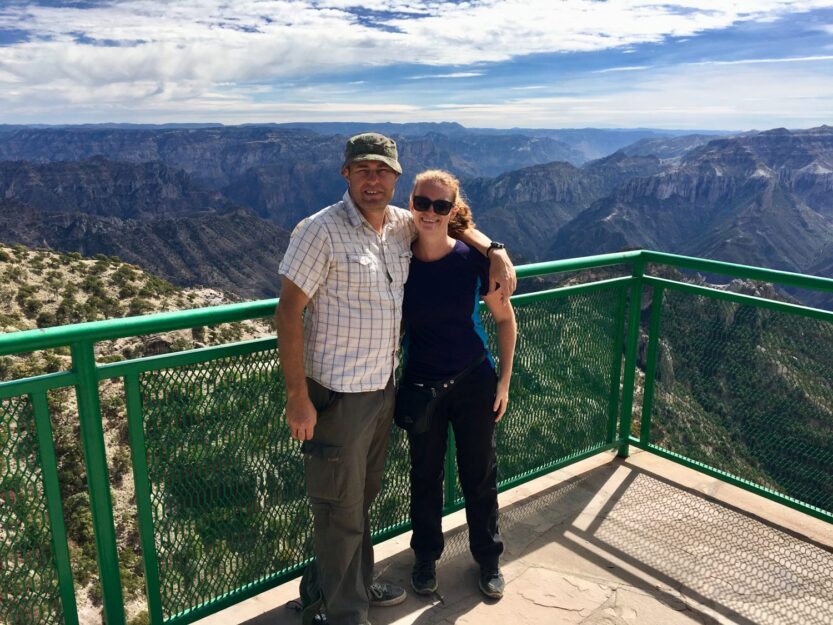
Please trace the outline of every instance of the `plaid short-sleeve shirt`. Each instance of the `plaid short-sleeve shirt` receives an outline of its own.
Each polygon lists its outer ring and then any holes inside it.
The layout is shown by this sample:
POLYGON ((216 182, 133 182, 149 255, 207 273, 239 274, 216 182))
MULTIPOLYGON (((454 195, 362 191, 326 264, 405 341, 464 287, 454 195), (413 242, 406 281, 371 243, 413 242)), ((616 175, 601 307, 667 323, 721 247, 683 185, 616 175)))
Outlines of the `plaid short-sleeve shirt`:
POLYGON ((294 230, 279 271, 301 289, 310 299, 305 312, 304 351, 306 375, 330 389, 340 392, 364 392, 384 388, 396 366, 404 285, 407 279, 411 252, 410 245, 415 235, 412 220, 408 211, 388 205, 382 234, 378 234, 359 212, 346 192, 342 200, 301 221, 294 230))

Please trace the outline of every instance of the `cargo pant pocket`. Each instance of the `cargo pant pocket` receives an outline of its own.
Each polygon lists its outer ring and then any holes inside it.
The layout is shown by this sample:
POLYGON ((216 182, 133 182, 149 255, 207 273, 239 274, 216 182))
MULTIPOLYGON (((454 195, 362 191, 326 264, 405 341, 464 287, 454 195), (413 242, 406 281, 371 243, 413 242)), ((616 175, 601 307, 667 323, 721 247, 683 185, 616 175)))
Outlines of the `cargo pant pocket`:
POLYGON ((304 457, 304 467, 308 494, 312 503, 322 502, 331 503, 337 503, 341 501, 344 495, 344 478, 342 466, 342 447, 310 440, 302 442, 301 450, 304 457))
POLYGON ((340 394, 322 385, 311 378, 307 378, 306 381, 310 400, 318 413, 324 412, 333 405, 340 394))

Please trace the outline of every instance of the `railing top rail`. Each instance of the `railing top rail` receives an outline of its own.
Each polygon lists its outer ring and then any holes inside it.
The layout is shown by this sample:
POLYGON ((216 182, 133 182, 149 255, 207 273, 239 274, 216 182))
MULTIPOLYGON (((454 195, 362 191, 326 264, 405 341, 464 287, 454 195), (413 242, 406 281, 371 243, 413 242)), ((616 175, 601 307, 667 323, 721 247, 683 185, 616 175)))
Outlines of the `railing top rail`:
POLYGON ((642 250, 634 250, 622 252, 605 254, 522 265, 516 269, 518 278, 527 278, 556 273, 567 272, 615 265, 632 262, 641 256, 642 250))
POLYGON ((4 355, 58 347, 86 341, 95 342, 140 335, 208 325, 268 317, 273 316, 278 299, 272 299, 185 310, 106 320, 16 332, 0 335, 0 355, 4 355))
MULTIPOLYGON (((126 337, 229 322, 268 317, 274 314, 278 299, 270 299, 211 307, 99 321, 42 329, 28 330, 0 335, 0 356, 63 346, 82 341, 96 342, 126 337)), ((525 265, 517 269, 518 277, 523 278, 576 270, 620 264, 639 257, 640 251, 625 252, 577 258, 525 265)))
POLYGON ((816 290, 833 291, 833 279, 779 270, 769 269, 752 266, 653 251, 642 250, 642 259, 647 263, 663 264, 681 268, 726 275, 734 277, 747 278, 784 285, 794 286, 816 290))
POLYGON ((827 321, 833 321, 833 311, 806 306, 718 289, 710 287, 686 283, 649 276, 644 280, 649 285, 663 287, 701 296, 779 311, 794 315, 799 315, 827 321))
MULTIPOLYGON (((176 311, 16 332, 0 335, 0 356, 64 346, 79 342, 95 342, 215 324, 269 317, 273 316, 278 300, 274 299, 237 303, 204 308, 176 311)), ((677 267, 806 288, 833 292, 833 279, 776 270, 645 250, 628 251, 523 265, 517 268, 518 278, 526 278, 636 262, 655 263, 677 267)))

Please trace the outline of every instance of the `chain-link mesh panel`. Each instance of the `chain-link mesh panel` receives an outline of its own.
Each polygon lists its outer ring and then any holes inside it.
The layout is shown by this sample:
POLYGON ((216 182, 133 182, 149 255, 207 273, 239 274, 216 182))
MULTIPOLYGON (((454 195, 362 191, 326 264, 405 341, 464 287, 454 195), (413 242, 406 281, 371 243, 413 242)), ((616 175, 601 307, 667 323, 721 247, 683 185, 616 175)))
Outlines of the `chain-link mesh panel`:
MULTIPOLYGON (((165 619, 275 574, 290 572, 312 556, 311 533, 312 521, 303 474, 303 461, 298 442, 291 440, 283 416, 285 394, 275 351, 229 358, 191 366, 150 372, 142 375, 142 398, 156 548, 158 554, 163 612, 165 619)), ((382 490, 370 512, 375 533, 409 521, 409 458, 405 433, 393 428, 382 490)))
POLYGON ((0 400, 0 622, 4 625, 40 625, 59 624, 64 622, 60 591, 43 486, 41 462, 32 406, 25 397, 0 400))
POLYGON ((666 290, 663 306, 652 422, 651 441, 655 445, 827 511, 833 510, 833 482, 830 478, 830 468, 833 464, 833 323, 791 314, 666 290))
POLYGON ((374 538, 386 529, 405 523, 410 523, 410 468, 409 445, 407 437, 404 431, 394 425, 392 429, 385 469, 380 492, 370 510, 371 526, 374 538))
POLYGON ((146 444, 156 548, 158 553, 162 607, 166 618, 303 562, 308 556, 312 520, 305 496, 301 453, 290 437, 282 415, 284 395, 275 351, 216 360, 196 365, 149 372, 141 376, 146 444))
MULTIPOLYGON (((621 360, 622 328, 616 324, 620 287, 516 306, 518 337, 508 410, 496 429, 499 485, 504 486, 524 476, 605 444, 608 430, 608 412, 613 384, 612 375, 618 376, 616 365, 621 360)), ((497 335, 490 314, 484 313, 484 324, 490 336, 490 351, 497 357, 497 335)), ((461 501, 463 491, 457 482, 457 502, 461 501)))
MULTIPOLYGON (((311 515, 306 497, 301 456, 283 421, 284 392, 275 351, 142 374, 141 386, 156 548, 158 553, 163 611, 165 619, 277 573, 290 571, 311 557, 311 515)), ((614 327, 619 290, 611 289, 518 307, 519 340, 509 413, 498 429, 498 448, 501 485, 606 443, 608 410, 615 366, 621 357, 621 328, 614 327)), ((409 522, 409 462, 407 437, 394 427, 381 492, 370 512, 375 533, 409 522)), ((495 330, 490 327, 493 353, 497 353, 495 330)))

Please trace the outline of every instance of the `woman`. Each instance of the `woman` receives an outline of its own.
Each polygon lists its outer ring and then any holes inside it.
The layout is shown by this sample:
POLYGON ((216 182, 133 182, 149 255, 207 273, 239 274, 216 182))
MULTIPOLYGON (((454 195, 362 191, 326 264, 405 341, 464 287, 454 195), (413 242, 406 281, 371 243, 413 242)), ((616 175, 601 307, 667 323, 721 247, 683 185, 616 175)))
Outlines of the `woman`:
POLYGON ((438 403, 425 432, 409 434, 411 462, 411 516, 413 528, 411 546, 416 556, 411 585, 418 594, 429 594, 437 590, 436 563, 443 550, 442 518, 444 460, 449 422, 454 429, 459 475, 465 498, 471 552, 480 567, 479 589, 490 598, 501 598, 505 586, 498 562, 503 546, 498 532, 497 471, 494 428, 506 411, 516 336, 515 314, 509 302, 502 303, 497 292, 487 296, 489 259, 448 234, 459 232, 473 225, 470 209, 461 196, 459 181, 446 171, 430 170, 417 175, 409 205, 419 235, 412 247, 413 256, 403 302, 405 368, 402 381, 433 381, 454 379, 454 384, 438 403), (487 349, 486 335, 480 323, 477 304, 482 296, 494 318, 498 332, 500 375, 496 376, 494 363, 487 349))

